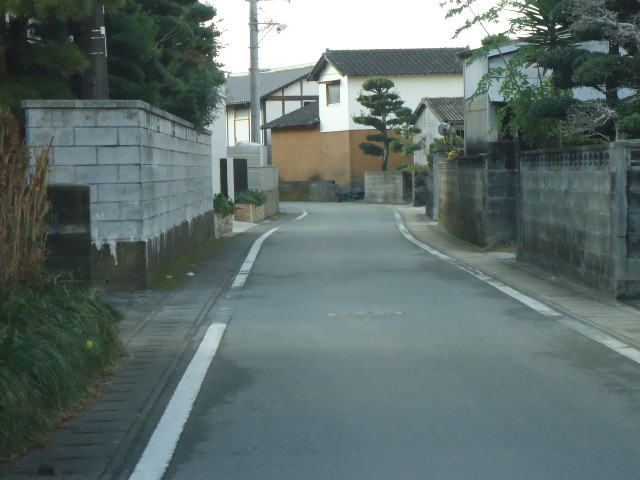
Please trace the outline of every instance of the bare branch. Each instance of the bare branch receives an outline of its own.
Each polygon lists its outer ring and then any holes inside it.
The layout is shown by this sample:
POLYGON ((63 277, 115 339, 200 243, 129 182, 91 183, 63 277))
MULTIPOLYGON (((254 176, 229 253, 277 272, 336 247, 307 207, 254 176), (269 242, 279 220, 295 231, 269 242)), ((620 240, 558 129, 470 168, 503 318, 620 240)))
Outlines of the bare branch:
POLYGON ((618 119, 618 113, 607 105, 606 100, 591 100, 593 101, 578 102, 570 107, 567 114, 567 119, 563 127, 564 133, 570 135, 575 135, 580 134, 592 136, 598 136, 610 141, 612 141, 598 130, 610 121, 618 119))

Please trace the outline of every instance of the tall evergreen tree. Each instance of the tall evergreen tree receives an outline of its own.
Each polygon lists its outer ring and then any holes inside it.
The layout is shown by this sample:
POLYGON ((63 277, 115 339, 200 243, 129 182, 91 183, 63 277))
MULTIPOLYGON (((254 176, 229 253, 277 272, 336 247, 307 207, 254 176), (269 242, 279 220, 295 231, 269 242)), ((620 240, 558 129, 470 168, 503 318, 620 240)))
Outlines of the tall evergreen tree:
POLYGON ((213 112, 220 99, 217 87, 223 84, 224 76, 216 62, 219 47, 217 41, 219 34, 212 22, 216 14, 215 9, 196 0, 128 0, 125 7, 107 16, 109 51, 110 93, 112 98, 129 99, 141 99, 192 122, 200 129, 213 121, 213 112))
MULTIPOLYGON (((366 155, 382 157, 381 164, 382 172, 387 170, 389 155, 393 144, 400 145, 393 150, 410 153, 410 148, 403 149, 403 145, 409 145, 408 139, 393 138, 389 133, 394 131, 398 134, 408 131, 407 125, 412 125, 415 120, 413 113, 408 109, 403 107, 404 101, 400 99, 399 93, 394 90, 395 84, 389 79, 378 77, 367 79, 363 84, 357 100, 362 106, 368 109, 368 113, 363 113, 352 117, 355 123, 372 127, 379 132, 365 136, 368 141, 359 144, 359 148, 366 155)), ((419 129, 412 129, 410 133, 420 133, 419 129)))
POLYGON ((11 109, 20 116, 20 100, 28 99, 72 98, 76 96, 71 84, 71 78, 85 70, 88 64, 85 54, 81 50, 74 37, 80 29, 81 21, 89 16, 95 6, 100 3, 116 7, 122 0, 67 0, 63 2, 59 0, 0 0, 0 105, 11 109))
MULTIPOLYGON (((640 101, 637 96, 640 83, 640 2, 636 0, 498 0, 496 6, 477 15, 457 32, 476 24, 497 20, 504 9, 515 11, 505 35, 495 37, 501 40, 508 36, 521 38, 529 44, 501 68, 492 69, 481 83, 481 89, 486 90, 491 83, 499 79, 509 107, 512 126, 529 138, 531 147, 545 147, 563 135, 572 140, 582 141, 579 136, 593 136, 613 140, 619 133, 640 137, 640 101), (541 77, 551 72, 549 80, 532 84, 521 73, 523 66, 537 65, 541 77), (601 94, 602 100, 581 101, 572 97, 573 88, 585 87, 601 94), (582 47, 580 42, 595 40, 606 48, 596 51, 582 47)), ((456 15, 471 7, 477 0, 446 0, 451 7, 447 16, 456 15)), ((491 50, 500 47, 499 43, 489 42, 477 53, 475 58, 484 56, 491 50)))

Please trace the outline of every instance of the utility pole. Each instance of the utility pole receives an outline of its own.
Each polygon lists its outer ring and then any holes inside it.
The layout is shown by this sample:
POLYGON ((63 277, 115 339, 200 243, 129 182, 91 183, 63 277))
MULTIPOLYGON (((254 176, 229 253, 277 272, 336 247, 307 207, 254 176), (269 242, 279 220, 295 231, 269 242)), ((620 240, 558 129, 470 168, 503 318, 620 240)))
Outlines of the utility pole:
POLYGON ((107 53, 104 6, 100 4, 95 6, 91 16, 84 21, 83 28, 83 33, 81 41, 81 47, 87 56, 90 63, 89 67, 82 75, 82 89, 81 94, 83 99, 95 99, 104 100, 109 98, 108 86, 107 53))
POLYGON ((250 34, 250 122, 251 142, 261 144, 260 105, 259 83, 258 36, 258 9, 257 4, 258 0, 250 0, 250 16, 249 20, 250 34))

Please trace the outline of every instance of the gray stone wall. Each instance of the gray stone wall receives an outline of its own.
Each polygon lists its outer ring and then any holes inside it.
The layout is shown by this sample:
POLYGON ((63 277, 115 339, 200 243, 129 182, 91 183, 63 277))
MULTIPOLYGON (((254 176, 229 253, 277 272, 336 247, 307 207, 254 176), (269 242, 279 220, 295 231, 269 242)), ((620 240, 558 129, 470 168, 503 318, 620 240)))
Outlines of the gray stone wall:
POLYGON ((609 145, 521 153, 520 158, 520 227, 517 253, 520 260, 536 264, 547 270, 613 294, 617 297, 637 296, 640 292, 640 270, 638 266, 640 256, 637 239, 640 220, 640 175, 632 163, 633 152, 640 152, 640 142, 620 142, 609 145))
POLYGON ((248 178, 248 188, 264 192, 267 196, 267 201, 265 205, 265 216, 270 217, 276 215, 279 211, 279 190, 278 167, 272 166, 250 167, 247 168, 248 178))
POLYGON ((454 158, 450 160, 439 160, 438 165, 440 179, 439 183, 438 222, 445 229, 459 238, 479 246, 495 246, 514 243, 516 238, 515 160, 513 146, 510 142, 495 142, 489 144, 489 152, 484 155, 454 158))
POLYGON ((192 246, 189 231, 192 227, 199 232, 195 237, 208 235, 205 218, 212 216, 211 137, 209 132, 197 133, 192 124, 140 101, 24 101, 28 146, 36 147, 47 144, 53 137, 51 185, 88 185, 90 196, 90 229, 94 255, 93 282, 97 288, 119 289, 117 278, 127 279, 125 288, 145 288, 155 270, 192 246), (102 274, 95 268, 103 268, 102 274), (137 277, 128 280, 127 275, 137 277))
POLYGON ((308 180, 306 181, 279 181, 279 188, 280 200, 285 201, 318 202, 335 202, 339 201, 338 190, 333 180, 316 180, 314 181, 308 180))
POLYGON ((384 172, 365 172, 365 202, 369 203, 390 204, 400 204, 404 203, 403 175, 401 171, 388 171, 384 172))

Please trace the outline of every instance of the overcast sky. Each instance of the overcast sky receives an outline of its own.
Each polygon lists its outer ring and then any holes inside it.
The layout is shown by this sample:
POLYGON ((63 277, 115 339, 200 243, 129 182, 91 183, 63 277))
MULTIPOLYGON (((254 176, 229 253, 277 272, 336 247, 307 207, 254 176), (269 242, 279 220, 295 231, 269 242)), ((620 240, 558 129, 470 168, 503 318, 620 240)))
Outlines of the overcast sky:
MULTIPOLYGON (((464 22, 461 17, 445 20, 446 9, 439 7, 440 0, 289 0, 260 0, 259 4, 259 22, 274 22, 288 26, 280 33, 275 32, 275 28, 265 34, 261 33, 259 56, 260 68, 282 67, 316 62, 326 49, 414 48, 479 46, 480 40, 485 34, 481 27, 477 27, 455 39, 451 38, 456 28, 464 22)), ((243 72, 249 69, 249 32, 248 28, 249 4, 247 0, 202 0, 216 7, 218 28, 222 33, 221 40, 223 47, 219 58, 226 72, 243 72)), ((478 0, 478 5, 496 3, 489 0, 478 0)), ((488 26, 490 33, 497 33, 498 27, 488 26)))

